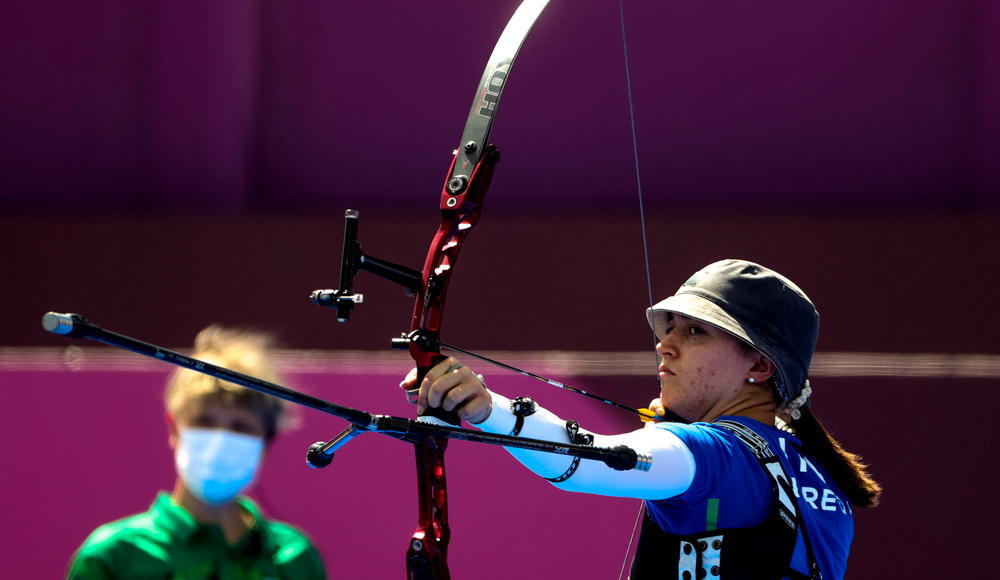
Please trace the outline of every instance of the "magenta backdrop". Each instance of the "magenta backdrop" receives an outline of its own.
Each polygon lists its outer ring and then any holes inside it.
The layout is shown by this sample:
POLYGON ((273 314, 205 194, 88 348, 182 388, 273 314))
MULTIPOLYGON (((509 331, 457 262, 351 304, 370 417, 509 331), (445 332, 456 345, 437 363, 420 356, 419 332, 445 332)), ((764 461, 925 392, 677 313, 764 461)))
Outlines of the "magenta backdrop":
MULTIPOLYGON (((12 578, 55 578, 61 575, 73 550, 97 524, 146 509, 156 491, 171 486, 173 473, 160 397, 166 371, 112 372, 92 368, 80 371, 0 372, 5 398, 0 437, 3 442, 0 477, 7 534, 0 547, 6 575, 12 578)), ((969 535, 987 535, 1000 510, 989 498, 997 473, 990 460, 999 450, 991 427, 996 403, 963 406, 960 442, 941 431, 954 417, 936 403, 944 390, 960 401, 995 401, 997 379, 817 379, 816 409, 847 447, 864 455, 887 490, 882 506, 856 514, 857 534, 849 568, 848 578, 885 578, 888 565, 894 578, 922 578, 932 571, 945 571, 949 577, 976 577, 983 563, 973 558, 956 558, 969 535), (941 530, 963 530, 964 534, 947 534, 941 530)), ((456 579, 499 580, 514 577, 604 579, 617 578, 639 502, 561 492, 526 472, 501 449, 453 441, 447 456, 453 538, 449 560, 456 579)), ((299 430, 284 435, 271 449, 262 479, 252 494, 271 515, 299 524, 311 535, 322 552, 331 578, 404 578, 403 555, 416 518, 412 453, 406 444, 369 434, 348 444, 325 471, 312 471, 303 462, 308 444, 332 436, 343 426, 340 420, 305 409, 299 430)), ((322 375, 292 375, 291 383, 315 395, 379 412, 406 414, 412 410, 397 396, 394 376, 322 375)), ((630 428, 630 418, 551 388, 495 371, 487 376, 492 387, 510 395, 530 394, 564 416, 575 418, 598 431, 613 432, 630 428)), ((574 383, 626 401, 647 399, 649 389, 630 379, 576 379, 574 383)))
MULTIPOLYGON (((4 442, 0 493, 5 499, 5 528, 12 532, 0 545, 0 555, 11 578, 55 578, 63 573, 71 553, 96 524, 146 509, 156 491, 172 486, 173 470, 160 397, 166 372, 0 372, 8 399, 0 433, 4 442)), ((455 578, 499 579, 517 576, 523 561, 537 567, 544 578, 561 571, 575 577, 615 578, 626 551, 629 529, 640 502, 563 493, 519 468, 502 449, 454 442, 448 452, 451 521, 454 533, 450 562, 455 578)), ((416 497, 412 449, 406 444, 376 435, 363 436, 342 450, 331 467, 317 472, 305 466, 304 453, 310 443, 331 437, 343 428, 344 421, 305 409, 300 428, 280 438, 270 450, 263 477, 252 493, 270 515, 298 524, 311 535, 322 552, 332 578, 403 578, 403 554, 416 522, 416 497)), ((293 375, 293 383, 316 395, 379 412, 407 414, 413 411, 395 391, 399 378, 383 375, 375 378, 353 375, 293 375)), ((626 420, 606 417, 574 402, 571 414, 609 431, 619 429, 626 420)), ((521 389, 507 377, 497 376, 492 382, 500 389, 521 389)))

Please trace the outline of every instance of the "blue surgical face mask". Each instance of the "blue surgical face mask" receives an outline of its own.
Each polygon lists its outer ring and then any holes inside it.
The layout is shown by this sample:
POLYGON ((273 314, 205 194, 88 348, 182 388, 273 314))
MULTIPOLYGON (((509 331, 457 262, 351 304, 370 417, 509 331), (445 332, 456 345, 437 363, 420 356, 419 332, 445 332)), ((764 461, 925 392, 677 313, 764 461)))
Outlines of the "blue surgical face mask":
POLYGON ((175 455, 176 469, 188 489, 195 497, 208 504, 221 504, 231 500, 252 483, 259 466, 264 447, 262 438, 221 429, 186 428, 181 426, 178 430, 179 440, 175 455))

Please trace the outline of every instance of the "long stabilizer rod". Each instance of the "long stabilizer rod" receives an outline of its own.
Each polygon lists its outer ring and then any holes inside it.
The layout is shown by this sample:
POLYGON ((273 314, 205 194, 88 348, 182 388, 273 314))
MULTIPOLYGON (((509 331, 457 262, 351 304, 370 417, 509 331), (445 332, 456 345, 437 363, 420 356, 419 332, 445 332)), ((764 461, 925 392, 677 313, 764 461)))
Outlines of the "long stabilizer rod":
MULTIPOLYGON (((212 376, 256 391, 342 418, 358 427, 355 434, 365 431, 373 431, 413 443, 424 441, 433 437, 444 437, 494 445, 520 448, 602 461, 613 469, 649 471, 651 458, 625 446, 602 448, 495 434, 386 415, 375 415, 331 402, 167 349, 98 327, 82 315, 50 312, 42 317, 42 326, 46 331, 79 339, 88 339, 212 376)), ((331 456, 339 446, 331 443, 323 452, 331 456)))

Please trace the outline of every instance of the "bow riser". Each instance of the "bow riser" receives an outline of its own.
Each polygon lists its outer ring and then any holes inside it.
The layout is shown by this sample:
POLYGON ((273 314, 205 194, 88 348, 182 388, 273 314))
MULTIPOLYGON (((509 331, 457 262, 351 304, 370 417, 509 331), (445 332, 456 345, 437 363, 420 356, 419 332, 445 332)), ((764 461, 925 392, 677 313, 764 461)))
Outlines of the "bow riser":
MULTIPOLYGON (((431 243, 423 266, 421 284, 414 303, 411 331, 437 339, 440 335, 446 295, 455 263, 466 238, 478 221, 483 201, 492 179, 495 164, 500 159, 495 147, 489 146, 469 178, 465 188, 459 195, 452 195, 448 186, 460 154, 456 152, 442 191, 441 202, 442 221, 431 243)), ((411 538, 406 557, 408 578, 412 580, 446 580, 450 578, 446 561, 450 530, 448 523, 446 478, 444 456, 448 439, 438 438, 414 445, 416 462, 419 505, 418 527, 411 538)), ((418 368, 418 385, 429 370, 443 358, 437 345, 414 340, 407 347, 418 368)), ((431 414, 455 425, 459 424, 457 413, 435 409, 431 414)))
POLYGON ((450 537, 450 528, 448 524, 446 477, 443 457, 447 447, 447 439, 435 438, 426 443, 414 444, 417 468, 418 506, 418 526, 411 538, 406 554, 407 572, 407 580, 450 580, 450 573, 447 566, 447 550, 450 537))
MULTIPOLYGON (((473 171, 465 190, 459 195, 450 194, 447 180, 441 195, 442 221, 430 245, 422 270, 421 287, 415 300, 410 329, 435 339, 439 339, 443 317, 445 300, 453 271, 462 247, 466 238, 478 221, 484 198, 490 185, 499 154, 491 144, 473 171)), ((408 349, 418 367, 418 384, 428 370, 442 358, 438 346, 429 346, 411 340, 408 349)), ((459 154, 455 155, 448 173, 450 179, 459 154)))

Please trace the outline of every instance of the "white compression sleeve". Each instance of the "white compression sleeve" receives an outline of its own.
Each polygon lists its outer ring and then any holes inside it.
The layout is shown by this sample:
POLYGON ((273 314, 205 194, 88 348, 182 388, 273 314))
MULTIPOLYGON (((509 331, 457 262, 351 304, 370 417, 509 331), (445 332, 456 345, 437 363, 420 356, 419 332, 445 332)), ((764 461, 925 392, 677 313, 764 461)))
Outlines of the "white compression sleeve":
MULTIPOLYGON (((652 500, 673 497, 687 490, 694 478, 695 464, 692 453, 677 436, 649 422, 646 427, 629 433, 610 436, 594 434, 594 447, 628 446, 640 453, 649 454, 652 458, 651 469, 647 472, 635 470, 621 471, 613 470, 602 462, 583 459, 574 474, 563 482, 552 484, 564 490, 620 497, 629 497, 652 500)), ((534 414, 526 417, 519 436, 565 443, 569 438, 564 421, 549 411, 539 406, 534 414)), ((510 453, 533 472, 545 478, 555 478, 564 473, 574 459, 563 455, 512 448, 507 448, 510 453)), ((490 433, 509 434, 513 429, 517 418, 510 409, 510 399, 491 391, 493 405, 489 418, 474 426, 490 433)))

